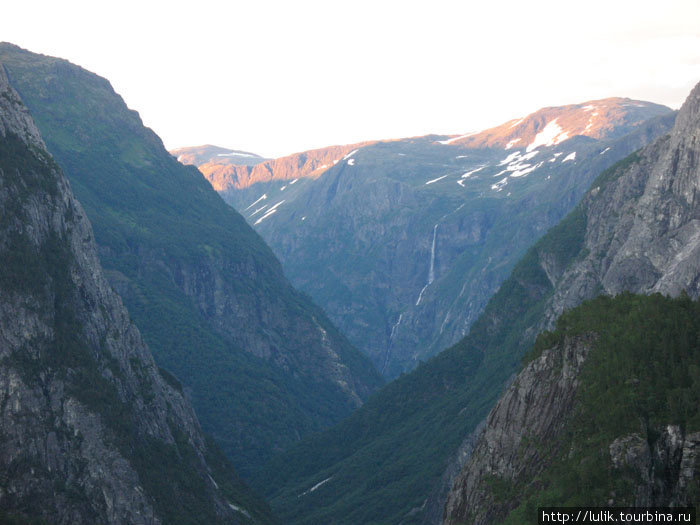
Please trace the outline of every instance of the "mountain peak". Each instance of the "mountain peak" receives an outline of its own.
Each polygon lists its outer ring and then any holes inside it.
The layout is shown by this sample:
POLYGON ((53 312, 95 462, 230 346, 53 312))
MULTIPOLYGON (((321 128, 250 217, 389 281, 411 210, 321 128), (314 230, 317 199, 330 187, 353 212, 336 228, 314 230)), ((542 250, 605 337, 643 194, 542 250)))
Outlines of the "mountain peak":
POLYGON ((585 136, 595 139, 613 138, 619 135, 622 129, 627 129, 651 117, 671 112, 670 108, 649 102, 625 98, 615 97, 562 106, 543 108, 523 118, 511 120, 499 126, 478 132, 446 139, 438 142, 443 144, 474 148, 501 147, 505 149, 524 148, 530 151, 540 146, 552 146, 576 136, 585 136))

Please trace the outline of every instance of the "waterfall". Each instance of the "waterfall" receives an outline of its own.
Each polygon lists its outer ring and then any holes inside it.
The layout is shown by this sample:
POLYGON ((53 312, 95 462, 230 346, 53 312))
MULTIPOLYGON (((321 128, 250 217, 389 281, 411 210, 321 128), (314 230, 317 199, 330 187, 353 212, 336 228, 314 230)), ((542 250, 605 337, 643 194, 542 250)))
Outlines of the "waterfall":
POLYGON ((433 233, 431 250, 429 267, 428 280, 426 284, 422 289, 420 293, 416 302, 416 307, 420 304, 423 294, 429 285, 433 283, 435 276, 434 268, 435 262, 436 235, 437 233, 438 223, 434 225, 433 233))
POLYGON ((438 225, 439 224, 435 224, 433 232, 433 237, 432 241, 431 254, 429 271, 428 278, 428 285, 434 281, 434 266, 435 258, 436 236, 438 225))

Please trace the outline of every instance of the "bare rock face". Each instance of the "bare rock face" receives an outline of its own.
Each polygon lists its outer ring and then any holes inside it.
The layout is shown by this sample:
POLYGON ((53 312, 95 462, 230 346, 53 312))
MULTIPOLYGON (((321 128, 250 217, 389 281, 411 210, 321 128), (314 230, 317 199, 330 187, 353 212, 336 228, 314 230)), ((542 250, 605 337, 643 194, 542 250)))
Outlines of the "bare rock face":
POLYGON ((172 520, 168 512, 187 514, 186 506, 194 500, 214 522, 237 523, 240 514, 233 510, 210 476, 206 447, 194 412, 184 397, 161 376, 150 353, 117 296, 105 280, 97 256, 92 229, 57 165, 47 152, 32 119, 0 67, 0 259, 3 269, 0 279, 0 472, 0 515, 43 520, 59 524, 94 523, 154 524, 172 520), (195 496, 173 479, 154 479, 163 473, 151 468, 158 450, 172 459, 171 472, 185 472, 199 492, 195 496), (165 509, 169 498, 173 498, 171 509, 165 509))
POLYGON ((556 278, 556 291, 550 303, 548 318, 550 322, 566 309, 601 293, 612 295, 625 291, 640 293, 658 292, 675 296, 684 290, 695 299, 700 295, 700 205, 698 192, 700 185, 700 84, 691 93, 681 109, 671 134, 643 149, 617 177, 592 188, 583 202, 587 217, 585 244, 587 255, 556 278))
POLYGON ((543 353, 520 373, 489 414, 485 427, 466 465, 456 480, 445 507, 445 524, 460 524, 466 522, 476 524, 498 523, 517 502, 510 500, 503 502, 494 502, 492 487, 494 483, 521 483, 534 477, 546 464, 546 460, 557 451, 555 446, 541 447, 535 443, 555 443, 573 404, 578 384, 578 376, 593 341, 593 335, 569 340, 543 353))
POLYGON ((616 439, 609 447, 611 463, 621 477, 629 478, 634 487, 634 506, 646 507, 663 506, 684 506, 687 502, 690 490, 695 479, 695 470, 700 458, 700 432, 687 433, 677 425, 669 425, 659 431, 659 436, 651 446, 649 440, 636 433, 616 439))

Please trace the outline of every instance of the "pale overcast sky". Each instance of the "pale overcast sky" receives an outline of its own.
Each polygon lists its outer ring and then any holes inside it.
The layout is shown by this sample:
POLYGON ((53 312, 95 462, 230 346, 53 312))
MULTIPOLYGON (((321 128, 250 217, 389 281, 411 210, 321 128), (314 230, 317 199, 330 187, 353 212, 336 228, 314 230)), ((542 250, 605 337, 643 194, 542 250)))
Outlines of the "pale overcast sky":
POLYGON ((700 80, 700 0, 623 1, 422 1, 289 1, 95 2, 23 0, 4 4, 0 16, 0 39, 41 53, 62 57, 108 78, 123 97, 162 138, 168 148, 208 143, 275 156, 326 145, 436 133, 455 134, 486 128, 544 107, 613 96, 627 96, 679 107, 692 86, 700 80))

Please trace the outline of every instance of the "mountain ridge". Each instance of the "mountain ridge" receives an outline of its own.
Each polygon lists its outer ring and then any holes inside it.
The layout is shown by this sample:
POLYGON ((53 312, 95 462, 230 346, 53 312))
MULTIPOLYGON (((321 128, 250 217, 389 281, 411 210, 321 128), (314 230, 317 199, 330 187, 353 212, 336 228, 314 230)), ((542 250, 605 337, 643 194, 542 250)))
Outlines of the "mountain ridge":
POLYGON ((4 67, 0 67, 0 200, 3 212, 0 224, 0 258, 4 266, 0 282, 0 397, 2 426, 0 452, 3 475, 0 484, 0 520, 13 522, 92 523, 231 523, 275 523, 268 508, 241 483, 217 450, 203 435, 193 409, 174 380, 156 368, 152 355, 119 299, 105 279, 99 263, 92 228, 59 167, 50 156, 30 114, 8 82, 4 67))
POLYGON ((48 147, 65 172, 93 224, 101 260, 112 286, 119 292, 160 365, 178 377, 192 391, 193 401, 203 426, 219 442, 244 476, 274 450, 280 450, 306 434, 335 422, 355 408, 383 382, 369 362, 347 342, 318 307, 289 284, 271 250, 234 210, 225 204, 195 168, 182 166, 166 151, 157 135, 143 126, 137 113, 129 109, 105 79, 60 59, 33 54, 10 44, 1 44, 0 60, 32 113, 48 147))
MULTIPOLYGON (((654 116, 659 108, 632 107, 636 116, 611 135, 621 136, 598 140, 580 135, 553 145, 542 144, 530 152, 524 147, 475 149, 438 143, 433 136, 374 143, 351 151, 319 177, 257 183, 244 189, 220 192, 268 242, 282 262, 286 274, 296 286, 311 295, 355 345, 366 353, 386 378, 393 378, 462 338, 487 301, 525 250, 570 210, 601 171, 671 128, 674 114, 667 109, 662 116, 654 116)), ((586 119, 587 111, 577 110, 586 119)))

